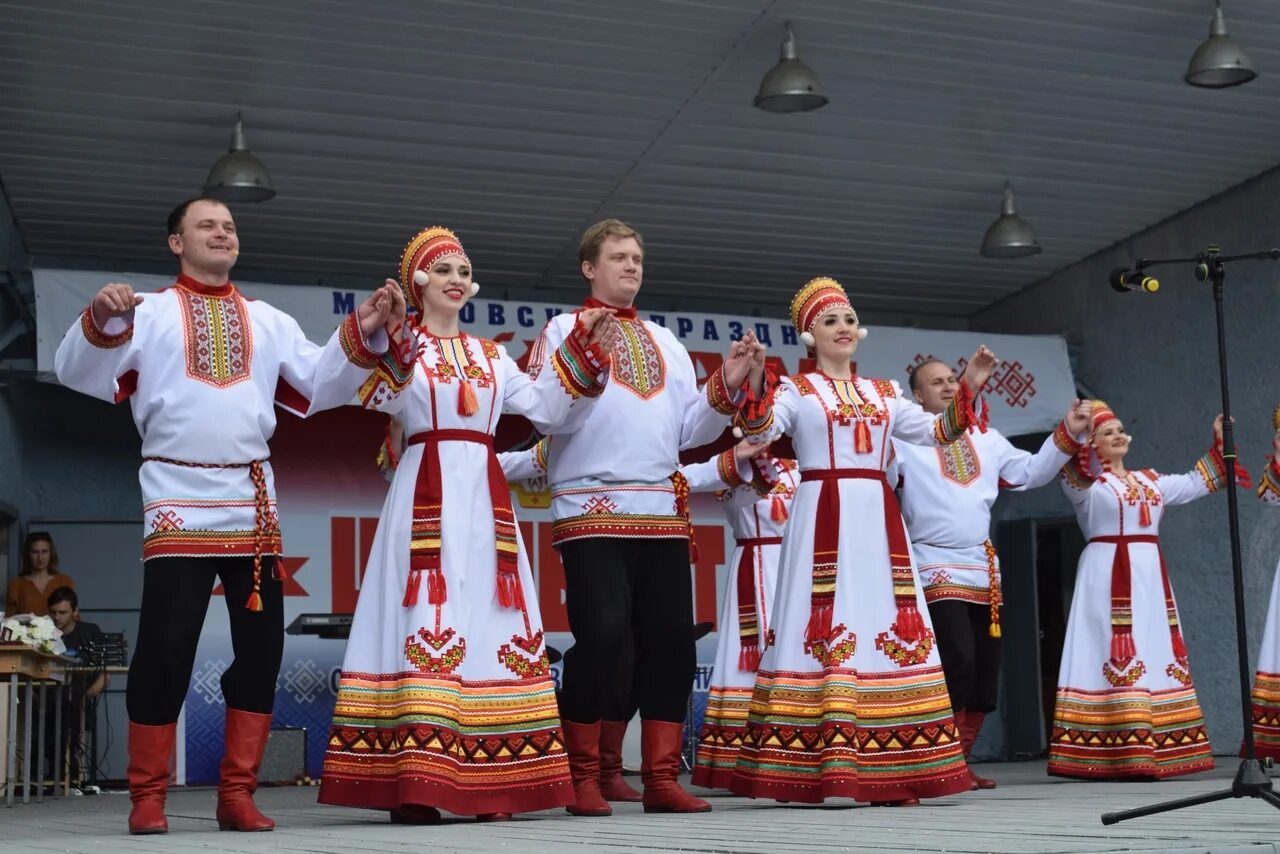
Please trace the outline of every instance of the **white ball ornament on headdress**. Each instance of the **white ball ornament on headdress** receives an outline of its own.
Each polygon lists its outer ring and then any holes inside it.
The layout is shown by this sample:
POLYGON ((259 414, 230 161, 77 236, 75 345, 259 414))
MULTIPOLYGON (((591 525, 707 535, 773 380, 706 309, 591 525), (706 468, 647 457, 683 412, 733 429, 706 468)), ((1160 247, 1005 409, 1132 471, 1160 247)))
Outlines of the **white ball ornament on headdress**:
POLYGON ((860 326, 856 334, 858 339, 862 340, 866 338, 868 334, 867 328, 860 326))
POLYGON ((473 280, 469 283, 468 288, 468 297, 474 297, 478 293, 479 289, 478 283, 473 280))
POLYGON ((812 349, 816 346, 816 341, 812 333, 806 330, 801 332, 799 336, 802 343, 807 347, 812 349))

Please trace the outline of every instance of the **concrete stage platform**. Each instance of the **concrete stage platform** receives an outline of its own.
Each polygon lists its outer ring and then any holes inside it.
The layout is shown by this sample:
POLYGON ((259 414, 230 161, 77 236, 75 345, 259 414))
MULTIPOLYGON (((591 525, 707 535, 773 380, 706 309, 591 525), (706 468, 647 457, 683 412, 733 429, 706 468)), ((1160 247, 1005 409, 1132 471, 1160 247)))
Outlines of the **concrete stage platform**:
POLYGON ((0 809, 0 852, 103 854, 178 854, 213 851, 336 854, 397 854, 403 852, 502 854, 661 852, 852 852, 917 851, 936 852, 1111 852, 1115 851, 1280 852, 1280 811, 1259 800, 1231 800, 1103 827, 1100 813, 1211 791, 1228 785, 1237 760, 1220 756, 1220 770, 1160 783, 1089 783, 1048 778, 1042 762, 983 764, 978 769, 1001 783, 998 789, 927 801, 914 808, 878 808, 844 802, 819 806, 783 805, 711 793, 714 812, 688 816, 645 816, 638 805, 616 805, 613 818, 573 819, 560 810, 524 815, 503 824, 481 824, 458 818, 436 827, 392 826, 384 813, 318 806, 315 788, 284 787, 260 789, 259 804, 280 825, 274 832, 254 834, 219 833, 213 819, 215 794, 212 789, 174 790, 168 798, 169 835, 130 838, 127 833, 128 794, 116 792, 0 809))

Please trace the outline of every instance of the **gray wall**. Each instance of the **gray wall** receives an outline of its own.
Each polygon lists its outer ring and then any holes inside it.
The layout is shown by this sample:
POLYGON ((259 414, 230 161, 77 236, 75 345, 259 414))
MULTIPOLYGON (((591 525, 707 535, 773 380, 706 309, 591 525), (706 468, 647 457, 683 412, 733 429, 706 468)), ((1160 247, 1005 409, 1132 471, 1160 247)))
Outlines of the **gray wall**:
MULTIPOLYGON (((1154 270, 1162 285, 1158 294, 1116 293, 1106 285, 1109 272, 1139 257, 1178 257, 1192 255, 1215 242, 1228 254, 1280 246, 1280 171, 1271 171, 1079 263, 973 317, 972 328, 996 332, 1065 334, 1078 355, 1077 382, 1111 404, 1135 437, 1130 464, 1167 471, 1186 471, 1211 442, 1211 420, 1221 410, 1211 287, 1195 281, 1190 264, 1154 270)), ((1189 647, 1193 674, 1216 752, 1233 752, 1242 738, 1225 496, 1221 493, 1169 511, 1161 533, 1189 647)), ((1280 262, 1242 262, 1227 266, 1226 307, 1231 397, 1241 461, 1256 477, 1271 440, 1270 416, 1280 393, 1280 262)), ((1248 491, 1239 492, 1251 668, 1256 660, 1272 579, 1280 553, 1280 513, 1269 511, 1248 491)), ((1070 515, 1071 510, 1051 487, 1000 505, 1005 518, 1070 515)))

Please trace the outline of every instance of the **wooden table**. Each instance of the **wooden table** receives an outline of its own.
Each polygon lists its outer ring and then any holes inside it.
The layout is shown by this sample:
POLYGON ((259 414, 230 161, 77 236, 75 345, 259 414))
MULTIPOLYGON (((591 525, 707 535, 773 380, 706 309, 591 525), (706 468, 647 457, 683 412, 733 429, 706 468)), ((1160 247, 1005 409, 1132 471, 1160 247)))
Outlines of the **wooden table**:
MULTIPOLYGON (((45 727, 46 688, 51 684, 55 685, 55 755, 61 754, 61 726, 62 692, 66 677, 66 667, 74 661, 63 656, 46 654, 20 643, 0 643, 0 677, 7 673, 9 693, 6 723, 6 737, 7 755, 5 785, 5 806, 13 806, 17 773, 18 695, 20 681, 26 686, 23 720, 23 803, 29 803, 31 784, 32 707, 35 701, 35 687, 39 684, 39 789, 37 800, 43 800, 44 769, 43 754, 45 727)), ((54 796, 58 797, 58 785, 61 775, 61 763, 56 761, 54 775, 54 796)))

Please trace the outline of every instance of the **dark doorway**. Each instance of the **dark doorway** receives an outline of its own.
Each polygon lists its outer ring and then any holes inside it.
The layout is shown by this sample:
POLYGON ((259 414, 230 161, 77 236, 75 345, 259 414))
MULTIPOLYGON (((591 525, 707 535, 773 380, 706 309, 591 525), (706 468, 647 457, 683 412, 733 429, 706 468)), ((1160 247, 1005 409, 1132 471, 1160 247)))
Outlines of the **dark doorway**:
POLYGON ((1001 557, 1004 603, 1001 619, 1004 641, 1000 711, 1004 737, 1003 755, 1010 758, 1029 758, 1043 755, 1047 746, 1068 612, 1078 560, 1085 543, 1073 517, 1003 521, 996 526, 996 543, 1001 557))

